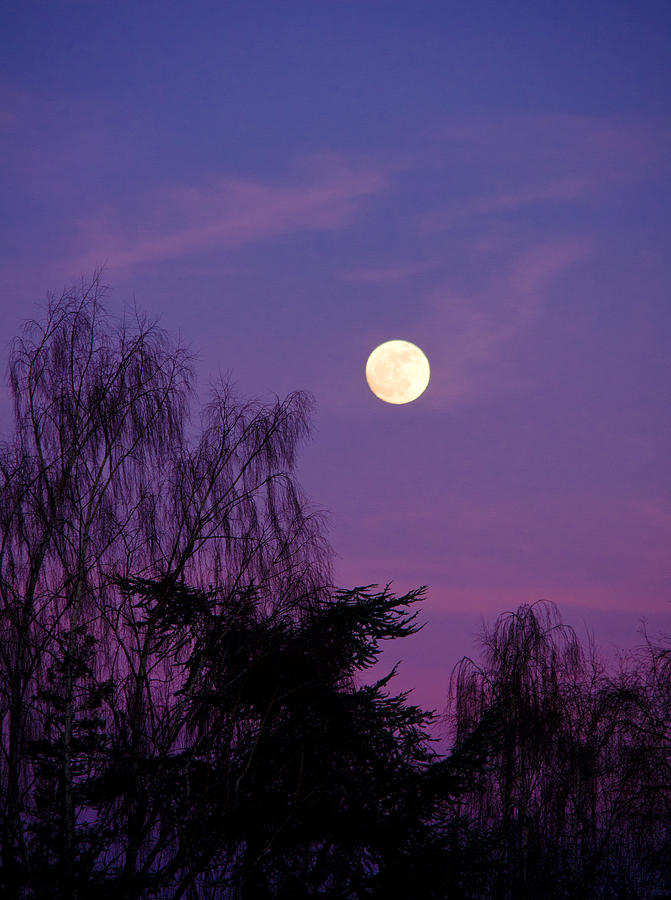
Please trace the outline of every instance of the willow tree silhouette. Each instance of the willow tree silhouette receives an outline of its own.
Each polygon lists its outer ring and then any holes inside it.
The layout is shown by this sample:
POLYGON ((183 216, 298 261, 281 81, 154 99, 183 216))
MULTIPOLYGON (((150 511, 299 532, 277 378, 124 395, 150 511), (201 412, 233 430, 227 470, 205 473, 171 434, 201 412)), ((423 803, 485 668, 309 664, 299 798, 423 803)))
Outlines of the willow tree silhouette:
POLYGON ((456 752, 467 747, 484 732, 489 735, 484 766, 471 769, 471 779, 449 813, 463 815, 490 850, 477 897, 511 900, 530 898, 594 898, 630 900, 671 896, 671 871, 668 865, 671 832, 670 724, 668 648, 649 646, 637 665, 623 664, 617 674, 607 674, 592 644, 586 653, 572 629, 562 623, 556 606, 544 600, 500 616, 494 626, 482 633, 483 660, 479 663, 465 657, 453 672, 451 714, 456 752))
MULTIPOLYGON (((16 425, 15 439, 0 452, 0 624, 0 713, 3 729, 0 781, 6 802, 2 804, 2 874, 7 892, 34 875, 31 833, 40 819, 37 796, 45 803, 45 739, 50 741, 57 780, 52 792, 59 811, 51 824, 61 846, 48 850, 57 857, 62 896, 75 896, 78 833, 89 827, 90 815, 77 808, 76 793, 83 757, 84 731, 105 752, 104 730, 110 727, 123 734, 131 753, 150 742, 168 710, 157 710, 151 684, 170 677, 172 661, 154 653, 153 632, 140 624, 134 607, 116 585, 119 577, 187 578, 196 588, 212 582, 231 595, 254 584, 269 613, 290 610, 299 616, 320 598, 329 581, 329 551, 321 533, 319 518, 309 513, 293 474, 295 448, 308 431, 309 398, 300 393, 266 406, 241 400, 226 384, 217 387, 201 417, 200 437, 190 441, 187 434, 191 378, 188 356, 151 323, 114 324, 103 311, 99 278, 92 283, 50 302, 44 323, 30 322, 13 348, 9 366, 16 425)), ((139 836, 129 821, 129 840, 121 852, 128 872, 133 870, 139 836)))

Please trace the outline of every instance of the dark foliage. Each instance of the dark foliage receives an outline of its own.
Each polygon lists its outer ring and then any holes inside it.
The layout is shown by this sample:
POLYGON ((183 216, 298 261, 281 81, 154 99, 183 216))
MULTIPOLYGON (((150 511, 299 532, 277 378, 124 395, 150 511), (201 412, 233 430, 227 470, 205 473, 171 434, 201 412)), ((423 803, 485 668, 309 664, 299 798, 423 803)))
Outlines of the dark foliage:
POLYGON ((546 898, 633 899, 671 896, 671 873, 668 854, 671 819, 670 739, 668 649, 649 645, 614 676, 606 674, 592 646, 587 655, 570 628, 561 624, 556 607, 544 601, 501 616, 491 631, 483 633, 483 659, 480 665, 464 658, 453 675, 451 715, 457 754, 481 744, 483 733, 494 737, 478 760, 454 810, 467 817, 473 830, 490 846, 489 865, 481 870, 481 885, 472 898, 546 898))
MULTIPOLYGON (((407 608, 418 598, 419 592, 399 598, 363 589, 338 593, 299 621, 287 615, 263 616, 263 604, 254 591, 221 599, 216 592, 196 593, 182 585, 166 590, 165 584, 133 580, 124 583, 163 644, 173 650, 187 642, 190 648, 172 684, 179 687, 172 705, 171 728, 182 735, 179 749, 161 755, 170 761, 170 797, 162 804, 152 804, 155 832, 163 834, 170 847, 160 868, 178 897, 197 884, 200 897, 218 893, 247 897, 324 896, 353 897, 377 896, 380 884, 405 856, 412 861, 414 846, 423 827, 422 783, 433 756, 425 729, 432 716, 408 704, 405 697, 386 694, 387 678, 372 685, 356 686, 354 674, 376 661, 380 641, 409 634, 416 630, 407 608)), ((153 749, 139 761, 148 764, 144 791, 158 798, 165 788, 165 773, 150 766, 157 759, 153 749)))

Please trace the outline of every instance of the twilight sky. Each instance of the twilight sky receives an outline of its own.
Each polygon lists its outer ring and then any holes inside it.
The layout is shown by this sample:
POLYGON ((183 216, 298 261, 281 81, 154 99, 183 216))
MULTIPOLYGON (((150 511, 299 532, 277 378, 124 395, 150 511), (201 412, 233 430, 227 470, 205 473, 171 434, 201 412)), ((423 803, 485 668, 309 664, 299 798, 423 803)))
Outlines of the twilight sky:
MULTIPOLYGON (((395 0, 245 0, 222 2, 24 1, 3 3, 0 67, 0 307, 2 358, 22 319, 39 314, 47 291, 59 292, 104 263, 112 313, 136 304, 197 353, 199 385, 228 372, 244 394, 264 397, 304 388, 316 396, 315 435, 300 457, 299 477, 316 507, 326 510, 340 585, 389 581, 399 591, 427 583, 426 628, 387 658, 403 657, 399 687, 416 687, 415 700, 442 708, 450 668, 463 653, 472 653, 480 621, 544 596, 557 602, 565 620, 603 645, 634 646, 642 616, 653 634, 671 631, 671 242, 671 6, 666 2, 402 2, 395 0), (395 337, 416 342, 432 362, 432 384, 416 403, 395 407, 375 399, 364 382, 364 362, 376 344, 395 337)), ((6 436, 12 419, 3 385, 0 426, 6 436)))

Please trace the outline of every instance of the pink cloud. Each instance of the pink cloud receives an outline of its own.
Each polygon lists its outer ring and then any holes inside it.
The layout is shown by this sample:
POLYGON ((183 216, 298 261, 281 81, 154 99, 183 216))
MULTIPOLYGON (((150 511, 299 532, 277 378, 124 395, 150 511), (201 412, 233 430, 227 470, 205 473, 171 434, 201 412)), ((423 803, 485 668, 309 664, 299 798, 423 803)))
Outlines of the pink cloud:
POLYGON ((497 118, 476 118, 448 123, 434 130, 425 142, 432 147, 427 160, 428 165, 482 168, 481 195, 450 203, 449 209, 427 210, 419 219, 419 229, 428 232, 450 229, 467 219, 482 217, 495 213, 510 213, 537 204, 591 203, 656 177, 668 169, 671 156, 671 123, 666 119, 651 120, 562 115, 556 116, 512 116, 497 118))
POLYGON ((145 215, 146 224, 136 231, 131 224, 114 224, 101 218, 84 221, 82 228, 92 245, 75 265, 84 270, 93 263, 104 261, 112 268, 124 268, 148 262, 156 262, 214 248, 230 249, 296 232, 314 230, 332 230, 342 227, 359 211, 366 199, 384 190, 388 184, 389 171, 369 167, 346 167, 341 163, 330 167, 321 166, 310 181, 280 185, 229 177, 216 178, 206 187, 183 186, 171 189, 154 199, 145 215), (176 223, 169 227, 164 226, 165 221, 176 223))
POLYGON ((521 295, 539 299, 539 294, 566 270, 587 257, 591 248, 591 242, 587 239, 568 238, 542 244, 531 248, 521 253, 511 266, 508 276, 509 287, 521 295))
POLYGON ((602 185, 611 181, 628 182, 647 179, 668 166, 668 149, 671 125, 667 120, 653 121, 635 118, 564 115, 542 116, 509 116, 498 118, 475 118, 463 122, 449 123, 438 131, 445 144, 470 153, 485 151, 490 162, 497 172, 515 174, 521 184, 528 184, 529 175, 537 173, 553 177, 552 184, 563 184, 569 193, 582 184, 602 185), (524 160, 533 163, 533 172, 526 168, 516 171, 516 167, 524 160))
POLYGON ((340 275, 341 280, 358 283, 377 285, 382 287, 400 284, 414 277, 434 271, 438 268, 436 262, 422 262, 372 267, 363 267, 350 270, 345 272, 340 275))
POLYGON ((361 556, 356 545, 347 548, 346 578, 379 571, 403 580, 403 588, 425 581, 431 586, 426 604, 433 609, 447 611, 467 610, 498 611, 546 597, 561 605, 586 606, 599 611, 628 610, 635 614, 669 614, 668 595, 669 575, 668 548, 671 537, 671 511, 667 504, 638 495, 633 488, 630 496, 614 497, 600 491, 554 489, 541 496, 534 492, 496 499, 454 486, 444 500, 449 513, 440 523, 420 502, 410 510, 402 508, 364 514, 364 526, 372 533, 386 534, 378 555, 361 556), (416 534, 431 536, 414 543, 416 534), (412 552, 402 551, 411 542, 412 552))
POLYGON ((428 297, 428 308, 418 327, 418 333, 427 334, 432 365, 432 387, 426 398, 427 403, 442 408, 472 400, 488 390, 494 382, 500 389, 502 377, 498 364, 508 345, 520 336, 543 311, 548 301, 549 290, 571 268, 589 255, 592 243, 586 239, 567 238, 548 241, 525 249, 496 267, 482 287, 469 294, 457 293, 448 282, 433 287, 428 297))

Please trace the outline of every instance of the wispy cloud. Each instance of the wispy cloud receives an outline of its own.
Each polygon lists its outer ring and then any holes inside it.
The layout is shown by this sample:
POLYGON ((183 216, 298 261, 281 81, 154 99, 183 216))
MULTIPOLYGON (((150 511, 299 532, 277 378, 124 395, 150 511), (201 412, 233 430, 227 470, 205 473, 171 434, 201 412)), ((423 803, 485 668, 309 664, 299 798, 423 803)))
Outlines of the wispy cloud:
POLYGON ((586 257, 590 251, 591 243, 589 239, 579 238, 568 238, 533 246, 524 251, 512 262, 508 275, 508 282, 510 289, 514 290, 517 296, 526 299, 527 303, 521 305, 525 311, 523 319, 534 312, 542 301, 542 292, 548 287, 569 268, 586 257))
POLYGON ((533 206, 601 202, 610 195, 655 178, 669 169, 671 154, 671 125, 670 121, 563 115, 549 116, 511 116, 495 118, 478 118, 443 124, 427 135, 426 165, 438 168, 453 167, 456 171, 479 174, 472 190, 451 200, 448 208, 439 205, 425 211, 418 221, 421 230, 429 232, 462 226, 464 219, 515 213, 533 206))
POLYGON ((380 169, 352 166, 339 163, 323 167, 308 181, 279 184, 232 177, 216 177, 208 185, 171 187, 149 201, 144 225, 138 229, 133 223, 116 223, 98 218, 82 222, 82 231, 88 234, 92 245, 77 265, 84 268, 92 261, 105 260, 110 267, 123 268, 149 262, 162 261, 213 248, 230 249, 302 231, 328 231, 342 227, 360 210, 366 199, 384 190, 388 184, 389 172, 380 169))
POLYGON ((432 288, 426 314, 418 329, 428 336, 436 351, 432 355, 432 389, 426 401, 441 408, 471 400, 485 392, 495 384, 500 385, 501 373, 499 362, 510 344, 519 337, 544 310, 551 287, 572 267, 587 257, 592 246, 587 239, 565 239, 550 241, 526 248, 493 273, 484 288, 467 295, 455 293, 448 283, 432 288))
POLYGON ((401 284, 419 276, 436 271, 438 265, 435 261, 427 262, 410 263, 373 267, 364 267, 351 269, 340 274, 339 278, 344 281, 375 285, 383 287, 401 284))
POLYGON ((485 150, 488 163, 496 175, 507 172, 525 183, 536 175, 564 180, 577 177, 596 186, 608 182, 646 179, 668 165, 669 121, 637 118, 568 115, 522 116, 509 116, 502 117, 482 117, 444 125, 437 131, 446 149, 470 154, 476 164, 481 151, 485 150), (516 169, 522 159, 533 163, 533 168, 516 169))
POLYGON ((298 147, 286 158, 277 160, 276 171, 263 175, 224 166, 221 171, 176 176, 169 155, 150 171, 146 168, 147 155, 157 149, 146 140, 139 155, 133 139, 144 140, 143 134, 126 133, 127 123, 124 110, 111 106, 102 111, 79 99, 71 105, 0 86, 0 152, 8 184, 27 203, 59 209, 58 265, 77 273, 105 263, 112 274, 147 263, 153 264, 212 249, 231 249, 300 232, 337 230, 351 221, 370 198, 386 190, 394 174, 405 164, 391 152, 376 160, 354 153, 344 154, 322 149, 303 153, 298 147))

